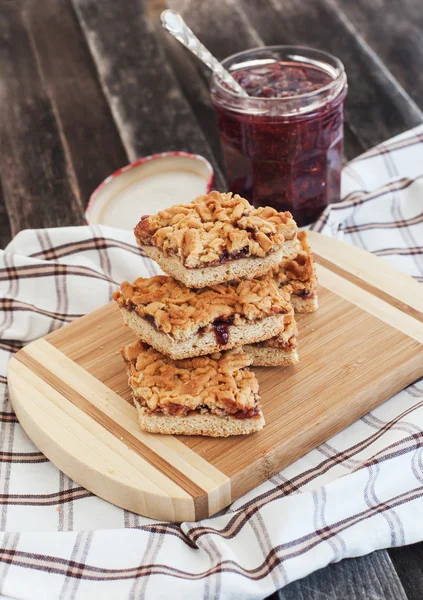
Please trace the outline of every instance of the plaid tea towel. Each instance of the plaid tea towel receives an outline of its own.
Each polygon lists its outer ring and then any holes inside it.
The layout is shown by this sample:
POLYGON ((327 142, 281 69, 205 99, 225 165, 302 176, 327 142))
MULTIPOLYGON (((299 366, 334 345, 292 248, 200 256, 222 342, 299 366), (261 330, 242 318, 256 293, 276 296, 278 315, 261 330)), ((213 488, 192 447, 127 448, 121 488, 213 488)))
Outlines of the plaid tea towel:
MULTIPOLYGON (((139 255, 131 233, 104 227, 82 227, 21 232, 0 255, 0 484, 0 592, 6 596, 27 600, 157 599, 171 597, 189 599, 261 599, 290 582, 335 561, 372 552, 376 549, 413 543, 423 539, 423 383, 415 383, 230 506, 218 516, 200 522, 177 525, 152 521, 118 508, 90 494, 58 470, 37 450, 17 422, 7 396, 7 364, 11 355, 27 343, 108 302, 112 292, 122 280, 155 274, 155 264, 139 255)), ((342 186, 343 202, 326 210, 314 228, 376 253, 419 280, 423 279, 423 127, 416 128, 370 151, 345 166, 342 186)))

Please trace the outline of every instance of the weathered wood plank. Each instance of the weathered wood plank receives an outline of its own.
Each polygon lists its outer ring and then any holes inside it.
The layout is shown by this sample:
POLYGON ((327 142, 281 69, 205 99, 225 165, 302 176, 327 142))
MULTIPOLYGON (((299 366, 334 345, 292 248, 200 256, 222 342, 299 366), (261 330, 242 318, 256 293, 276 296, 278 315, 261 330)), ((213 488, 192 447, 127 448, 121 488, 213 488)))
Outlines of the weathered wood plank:
POLYGON ((407 600, 407 596, 399 578, 386 551, 379 551, 363 557, 344 560, 338 563, 331 564, 325 568, 315 572, 310 575, 287 586, 271 597, 272 600, 322 600, 338 600, 342 599, 353 600, 407 600))
MULTIPOLYGON (((231 54, 268 43, 269 30, 281 30, 279 23, 281 16, 273 5, 257 0, 251 6, 245 7, 239 2, 235 3, 231 0, 220 0, 218 4, 199 2, 192 0, 169 0, 169 6, 182 14, 190 26, 217 58, 221 60, 231 54), (267 23, 275 18, 277 23, 267 23), (250 12, 250 19, 245 13, 250 12)), ((193 81, 195 77, 185 67, 184 60, 180 59, 180 66, 176 68, 177 76, 183 83, 185 93, 191 104, 195 106, 198 96, 198 92, 193 81)), ((361 153, 368 147, 359 140, 354 127, 346 123, 345 134, 345 154, 348 159, 352 158, 361 153)), ((172 51, 169 55, 171 61, 175 62, 175 56, 172 51)), ((201 70, 196 60, 197 69, 201 70)), ((213 110, 210 103, 209 111, 213 110)), ((279 39, 277 43, 284 42, 279 39)))
POLYGON ((394 135, 423 122, 423 114, 404 89, 383 64, 333 0, 306 0, 302 2, 295 0, 241 0, 241 4, 266 44, 299 44, 313 46, 330 52, 338 56, 345 65, 350 84, 345 114, 347 123, 356 135, 362 147, 366 149, 394 135))
POLYGON ((421 0, 378 0, 378 2, 368 2, 368 0, 337 0, 338 4, 362 36, 378 55, 390 71, 420 108, 423 108, 423 71, 421 67, 423 60, 423 9, 421 0))
POLYGON ((75 195, 79 195, 82 205, 85 206, 93 189, 112 172, 127 163, 128 159, 106 100, 102 91, 92 59, 84 37, 69 0, 45 0, 41 3, 30 1, 25 2, 24 19, 32 39, 34 50, 46 90, 50 99, 57 122, 63 145, 75 176, 72 181, 75 195))
POLYGON ((195 0, 168 0, 169 7, 181 13, 188 24, 209 50, 220 60, 234 53, 250 48, 264 45, 263 38, 248 20, 244 12, 240 7, 240 2, 232 0, 221 0, 215 3, 207 2, 199 2, 195 0))
POLYGON ((404 547, 392 548, 388 550, 390 558, 395 567, 402 584, 409 600, 421 600, 423 597, 423 574, 422 570, 423 560, 423 542, 404 547))
POLYGON ((216 119, 216 114, 211 101, 209 89, 209 75, 199 61, 185 49, 169 34, 161 26, 156 24, 157 34, 166 52, 167 59, 172 67, 181 89, 191 108, 208 142, 219 168, 224 172, 224 166, 219 134, 216 119))
POLYGON ((116 122, 127 152, 131 159, 147 154, 169 150, 185 150, 205 155, 217 169, 216 161, 189 105, 185 99, 154 31, 154 27, 146 16, 143 2, 118 3, 113 0, 104 0, 101 4, 94 0, 72 0, 85 33, 116 122))
POLYGON ((0 183, 0 249, 4 249, 9 242, 11 238, 9 218, 7 213, 7 209, 4 200, 2 189, 0 183))
POLYGON ((5 203, 9 217, 12 236, 24 228, 77 224, 83 222, 81 202, 70 182, 72 175, 51 104, 43 85, 33 53, 29 36, 22 20, 22 2, 18 0, 12 3, 2 3, 3 18, 0 22, 0 60, 2 67, 0 74, 0 98, 2 109, 0 113, 0 159, 2 167, 2 184, 5 203))

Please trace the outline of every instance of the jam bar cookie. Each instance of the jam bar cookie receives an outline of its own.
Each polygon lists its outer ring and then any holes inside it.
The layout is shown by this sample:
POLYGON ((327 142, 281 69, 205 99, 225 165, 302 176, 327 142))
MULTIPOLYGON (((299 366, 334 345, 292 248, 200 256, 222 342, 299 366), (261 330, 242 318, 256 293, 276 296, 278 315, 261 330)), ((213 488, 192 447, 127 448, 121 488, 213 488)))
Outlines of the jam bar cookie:
POLYGON ((156 261, 163 270, 189 287, 201 288, 236 279, 246 278, 251 279, 264 274, 281 263, 283 259, 294 258, 298 252, 297 225, 289 212, 279 212, 269 207, 254 208, 248 201, 236 195, 214 191, 208 194, 200 196, 188 204, 174 206, 155 215, 143 217, 134 230, 137 242, 149 257, 156 261))
POLYGON ((141 340, 174 359, 180 359, 204 355, 268 339, 281 333, 285 328, 285 321, 290 322, 293 317, 289 291, 280 288, 272 278, 265 278, 226 283, 203 289, 190 289, 170 276, 155 276, 151 278, 139 278, 132 284, 124 282, 119 290, 114 293, 113 298, 120 307, 124 321, 136 334, 141 340))
POLYGON ((210 436, 215 437, 226 437, 230 435, 248 434, 262 429, 265 421, 261 410, 257 378, 249 369, 250 359, 241 349, 232 350, 201 357, 174 361, 151 347, 139 341, 135 344, 122 348, 122 355, 126 363, 129 384, 138 414, 139 425, 142 430, 154 433, 210 436))

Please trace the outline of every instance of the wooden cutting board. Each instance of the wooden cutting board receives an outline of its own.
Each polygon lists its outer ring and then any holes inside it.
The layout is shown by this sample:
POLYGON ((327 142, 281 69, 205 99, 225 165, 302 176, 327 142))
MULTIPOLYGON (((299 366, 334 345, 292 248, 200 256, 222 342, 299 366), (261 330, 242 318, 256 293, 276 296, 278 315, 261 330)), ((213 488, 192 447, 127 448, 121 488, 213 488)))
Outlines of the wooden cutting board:
POLYGON ((27 346, 10 361, 8 378, 11 400, 19 421, 31 439, 52 462, 80 485, 112 503, 145 516, 168 521, 199 520, 215 513, 344 428, 423 375, 423 287, 380 259, 361 250, 315 233, 310 233, 310 241, 315 255, 320 286, 320 308, 315 314, 298 315, 300 363, 293 368, 257 368, 266 426, 263 431, 252 435, 221 439, 181 436, 160 436, 139 431, 120 352, 122 346, 134 340, 133 334, 123 326, 117 306, 110 304, 27 346))

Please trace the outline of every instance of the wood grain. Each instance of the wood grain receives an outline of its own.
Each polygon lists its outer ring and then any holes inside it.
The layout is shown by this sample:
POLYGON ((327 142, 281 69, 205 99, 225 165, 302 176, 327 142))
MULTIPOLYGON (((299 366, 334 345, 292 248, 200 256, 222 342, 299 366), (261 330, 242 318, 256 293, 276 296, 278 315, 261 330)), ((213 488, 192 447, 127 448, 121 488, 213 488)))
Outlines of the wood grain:
POLYGON ((344 12, 356 29, 377 54, 389 70, 419 107, 423 110, 423 72, 420 67, 423 62, 423 15, 422 4, 420 0, 379 0, 375 2, 369 2, 365 0, 337 0, 337 4, 344 12))
POLYGON ((423 576, 422 572, 423 550, 423 542, 405 547, 392 548, 388 551, 393 564, 397 572, 407 596, 408 600, 421 600, 423 597, 423 576))
POLYGON ((349 600, 408 600, 420 600, 421 596, 415 597, 407 596, 399 578, 386 551, 379 551, 363 557, 348 559, 328 565, 325 569, 321 569, 302 579, 290 584, 278 592, 274 600, 338 600, 342 598, 349 600))
POLYGON ((379 403, 380 399, 375 398, 375 389, 386 399, 405 386, 404 365, 398 366, 398 355, 392 352, 392 348, 402 347, 411 368, 410 381, 414 379, 421 368, 422 348, 420 344, 404 336, 368 313, 345 301, 336 295, 322 289, 320 310, 315 315, 299 315, 298 321, 300 332, 300 363, 289 370, 263 369, 257 370, 266 421, 264 432, 254 435, 254 456, 266 457, 263 461, 256 459, 254 469, 249 469, 252 449, 248 439, 226 439, 217 447, 204 438, 193 438, 187 441, 190 447, 200 453, 231 478, 234 497, 244 492, 246 483, 252 487, 284 466, 289 464, 357 419, 379 403), (376 357, 383 356, 383 365, 378 366, 376 357))
MULTIPOLYGON (((36 378, 39 392, 47 387, 47 395, 57 392, 64 403, 70 403, 139 456, 158 472, 191 497, 193 505, 186 505, 186 519, 211 514, 252 489, 260 483, 333 435, 400 390, 423 374, 423 324, 406 311, 410 305, 420 312, 423 308, 423 298, 413 297, 412 302, 395 303, 398 292, 390 288, 389 277, 397 271, 390 265, 386 266, 385 276, 388 283, 384 290, 384 279, 371 271, 385 268, 380 258, 367 265, 365 275, 371 274, 391 303, 359 286, 360 277, 354 279, 351 272, 353 263, 347 246, 338 241, 327 246, 321 239, 320 247, 329 263, 331 253, 336 256, 334 268, 341 267, 341 274, 319 264, 318 275, 323 285, 320 292, 320 307, 316 314, 298 315, 300 335, 300 363, 289 369, 256 369, 267 424, 264 430, 251 436, 239 436, 223 439, 181 436, 157 436, 138 431, 127 378, 119 352, 123 345, 134 341, 134 334, 124 327, 117 306, 112 303, 29 345, 12 359, 12 371, 24 367, 36 378)), ((16 379, 10 381, 13 405, 30 415, 34 409, 30 401, 14 390, 16 379)), ((401 287, 401 298, 417 284, 407 278, 401 287)), ((88 488, 99 494, 103 488, 101 477, 100 482, 90 481, 88 488)), ((138 492, 144 495, 143 507, 149 505, 148 493, 140 488, 138 492)), ((50 450, 51 440, 41 446, 42 451, 50 450)), ((320 236, 314 232, 313 239, 319 247, 320 236)), ((72 455, 72 446, 67 446, 65 455, 72 455)), ((66 472, 67 465, 59 462, 58 466, 66 472)), ((185 508, 180 506, 177 514, 184 515, 185 508)), ((79 482, 78 473, 73 472, 71 476, 79 482)), ((353 270, 360 275, 359 263, 353 270)), ((161 515, 168 505, 164 502, 161 515)))
POLYGON ((166 57, 174 72, 182 91, 190 106, 209 144, 219 168, 216 187, 221 191, 227 191, 227 186, 223 174, 225 170, 215 110, 212 104, 209 89, 210 74, 207 68, 159 25, 155 23, 156 33, 166 53, 166 57))
MULTIPOLYGON (((62 399, 61 407, 72 404, 109 434, 140 457, 150 466, 141 472, 162 486, 163 476, 165 481, 174 482, 179 492, 184 491, 192 501, 184 508, 192 513, 190 518, 187 512, 181 513, 182 519, 192 518, 199 519, 226 506, 231 500, 229 479, 202 458, 175 439, 153 435, 139 431, 136 420, 135 408, 44 340, 44 338, 31 344, 15 358, 9 370, 12 388, 22 385, 21 379, 29 379, 24 370, 30 371, 32 378, 46 386, 46 395, 51 397, 54 393, 62 399), (48 365, 55 365, 55 373, 45 367, 48 365)), ((12 394, 12 401, 18 415, 21 411, 21 399, 14 388, 12 394)), ((96 489, 104 487, 100 477, 98 482, 92 476, 87 488, 97 493, 96 489)), ((26 417, 33 417, 32 411, 38 412, 38 408, 32 404, 25 409, 26 417)), ((48 457, 51 452, 50 443, 43 442, 40 447, 48 457)), ((71 454, 73 449, 62 448, 71 454)), ((117 497, 117 504, 122 505, 117 497)))
POLYGON ((135 436, 117 421, 110 417, 94 405, 85 396, 63 381, 58 379, 49 369, 35 358, 25 352, 19 354, 18 360, 37 376, 60 393, 66 399, 88 415, 95 421, 108 431, 124 442, 128 447, 141 456, 161 472, 167 474, 171 474, 171 479, 191 495, 195 498, 201 500, 205 493, 203 489, 197 485, 177 469, 169 462, 163 459, 158 455, 151 451, 149 447, 143 443, 135 436))
POLYGON ((204 155, 218 171, 218 166, 203 134, 193 114, 178 85, 141 2, 118 3, 113 0, 105 0, 100 4, 94 0, 72 0, 87 39, 101 79, 102 85, 127 152, 131 160, 152 153, 173 150, 183 150, 204 155))
POLYGON ((26 1, 23 14, 25 23, 30 34, 34 53, 44 86, 51 103, 67 158, 72 167, 71 171, 72 175, 71 182, 75 195, 79 197, 81 204, 85 207, 92 192, 108 175, 127 163, 128 159, 108 105, 104 95, 84 36, 69 0, 43 0, 43 2, 26 1))
POLYGON ((415 280, 393 267, 387 262, 364 250, 346 243, 341 243, 335 239, 310 231, 308 236, 318 262, 344 278, 388 303, 421 322, 422 318, 421 308, 423 304, 423 287, 415 280))
POLYGON ((22 18, 22 0, 11 3, 2 3, 2 18, 0 22, 0 60, 2 67, 0 74, 0 99, 2 109, 0 113, 0 157, 2 168, 1 176, 4 199, 10 221, 11 234, 15 235, 19 230, 31 227, 43 227, 63 225, 75 225, 83 223, 82 210, 79 197, 72 185, 72 175, 50 100, 45 90, 32 49, 31 40, 22 18))
POLYGON ((193 501, 189 494, 138 455, 130 450, 128 446, 107 431, 53 388, 48 386, 20 362, 13 359, 10 363, 8 377, 14 409, 22 426, 33 441, 53 463, 64 468, 70 477, 81 482, 81 485, 105 499, 129 510, 143 514, 155 514, 157 519, 169 518, 170 513, 175 521, 188 514, 195 518, 193 501), (24 399, 31 397, 31 406, 25 406, 24 399))
POLYGON ((241 3, 230 0, 220 0, 217 9, 211 2, 199 2, 195 0, 168 0, 169 7, 181 13, 195 33, 199 35, 205 46, 220 60, 230 55, 252 47, 264 45, 264 38, 259 34, 257 29, 248 18, 241 7, 241 3))

